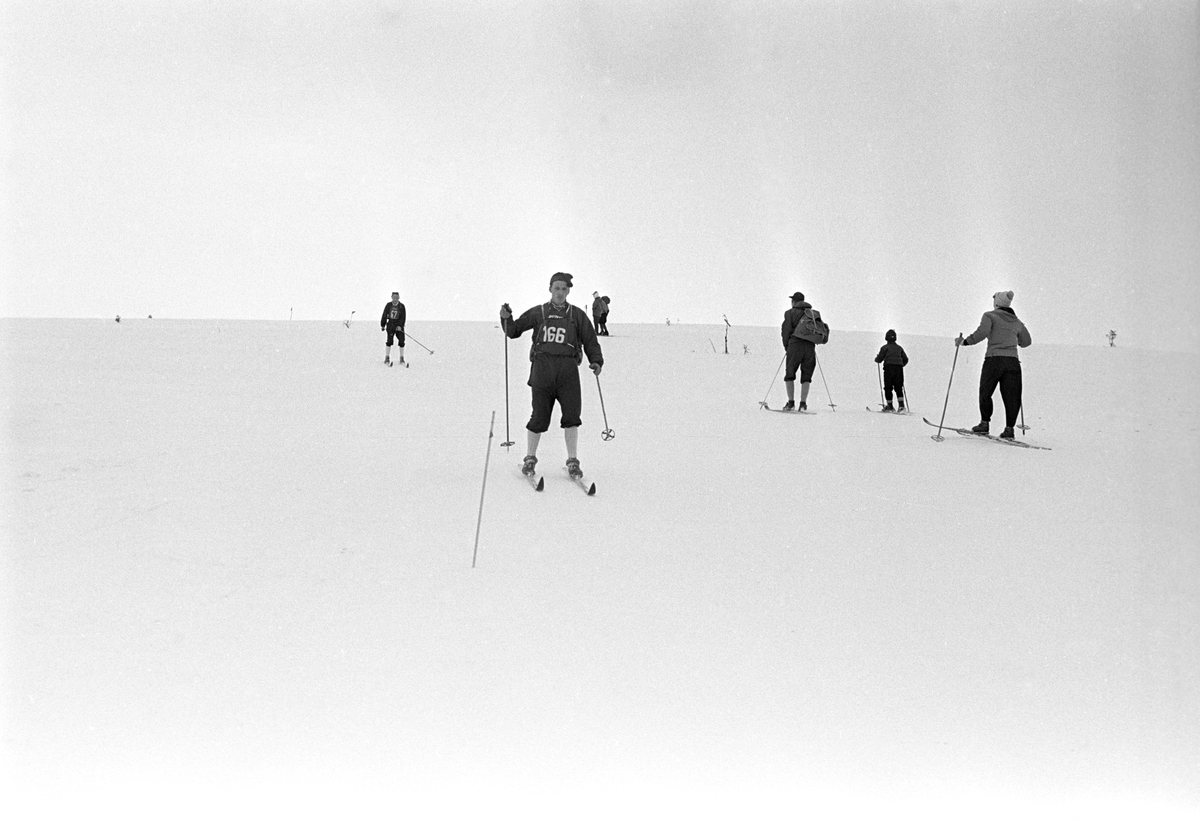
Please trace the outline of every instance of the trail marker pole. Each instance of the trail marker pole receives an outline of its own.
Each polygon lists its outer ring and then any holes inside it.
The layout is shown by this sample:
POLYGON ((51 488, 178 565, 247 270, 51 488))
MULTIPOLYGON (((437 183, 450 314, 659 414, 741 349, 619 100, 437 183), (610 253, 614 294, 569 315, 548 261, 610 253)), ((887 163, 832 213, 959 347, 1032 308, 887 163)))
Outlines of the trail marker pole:
POLYGON ((491 422, 489 429, 487 455, 485 459, 485 466, 481 494, 479 511, 472 563, 472 568, 476 567, 477 554, 480 534, 484 499, 490 454, 491 443, 493 435, 495 416, 495 411, 492 411, 491 422))

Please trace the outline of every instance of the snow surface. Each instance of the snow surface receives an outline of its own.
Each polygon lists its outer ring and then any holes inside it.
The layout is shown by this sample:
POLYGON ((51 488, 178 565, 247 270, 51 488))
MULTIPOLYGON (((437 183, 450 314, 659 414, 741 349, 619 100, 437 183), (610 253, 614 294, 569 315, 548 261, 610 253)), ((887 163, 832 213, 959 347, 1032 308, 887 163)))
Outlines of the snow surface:
MULTIPOLYGON (((1200 377, 1194 356, 1121 348, 1036 345, 1024 352, 1027 440, 1054 450, 1023 450, 951 435, 938 444, 919 416, 940 420, 955 352, 950 338, 905 337, 912 418, 877 415, 879 334, 837 333, 821 352, 807 417, 761 412, 759 400, 784 401, 777 329, 734 327, 725 356, 722 327, 612 324, 601 383, 612 441, 605 442, 596 381, 585 369, 580 461, 600 491, 588 499, 559 470, 566 454, 557 426, 541 442, 547 489, 536 495, 517 475, 528 411, 527 338, 508 344, 511 405, 505 417, 504 338, 493 323, 410 323, 410 369, 383 367, 383 336, 372 323, 1 319, 4 419, 5 791, 47 817, 103 807, 146 816, 394 813, 577 816, 891 816, 1192 817, 1200 803, 1200 565, 1197 559, 1200 377)), ((983 345, 959 353, 945 420, 972 425, 983 345)))

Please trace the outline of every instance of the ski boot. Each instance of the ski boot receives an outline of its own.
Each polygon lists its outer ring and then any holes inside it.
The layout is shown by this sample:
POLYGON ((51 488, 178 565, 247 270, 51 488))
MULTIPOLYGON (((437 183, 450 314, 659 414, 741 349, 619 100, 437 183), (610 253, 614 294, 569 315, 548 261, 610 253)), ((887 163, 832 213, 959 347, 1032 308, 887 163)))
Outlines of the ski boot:
POLYGON ((971 428, 971 432, 978 434, 987 435, 989 434, 989 421, 985 420, 971 428))
POLYGON ((805 401, 801 401, 798 407, 798 411, 807 411, 807 404, 805 401))
POLYGON ((583 477, 583 473, 578 458, 568 458, 566 464, 568 475, 573 479, 579 479, 583 477))
POLYGON ((895 409, 892 402, 888 401, 884 407, 883 406, 882 412, 888 413, 895 412, 895 409))
POLYGON ((903 399, 898 399, 898 413, 905 413, 907 409, 905 403, 903 399))
POLYGON ((783 406, 782 410, 787 411, 791 411, 795 409, 795 405, 793 400, 788 400, 784 406, 783 406))
POLYGON ((1005 428, 998 438, 1011 440, 1014 439, 1014 431, 1013 427, 1005 427, 1005 428))
POLYGON ((536 473, 537 457, 533 455, 527 455, 524 459, 521 471, 524 476, 532 476, 536 473))
POLYGON ((384 363, 384 364, 389 367, 393 366, 391 361, 390 356, 385 356, 384 363))

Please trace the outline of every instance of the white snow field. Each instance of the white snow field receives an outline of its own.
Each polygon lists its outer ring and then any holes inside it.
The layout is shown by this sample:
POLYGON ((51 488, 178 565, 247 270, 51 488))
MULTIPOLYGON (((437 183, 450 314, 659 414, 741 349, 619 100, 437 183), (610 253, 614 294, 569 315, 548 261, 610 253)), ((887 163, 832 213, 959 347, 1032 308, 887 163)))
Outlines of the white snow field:
MULTIPOLYGON (((1200 381, 1195 356, 1135 349, 1038 344, 1024 351, 1027 440, 1053 450, 1029 450, 948 434, 939 444, 920 416, 940 420, 955 352, 951 338, 906 337, 912 417, 877 415, 879 333, 835 333, 818 354, 837 411, 817 373, 806 417, 760 411, 784 352, 775 328, 733 328, 725 356, 722 327, 612 324, 600 381, 613 440, 605 442, 596 380, 585 370, 580 460, 599 492, 590 499, 565 478, 558 420, 540 446, 547 487, 538 495, 517 474, 528 415, 528 336, 508 344, 511 406, 505 426, 504 338, 494 323, 410 322, 409 369, 383 367, 383 336, 373 323, 304 322, 0 319, 4 422, 4 791, 33 818, 112 810, 154 817, 525 815, 547 817, 1193 817, 1200 805, 1200 468, 1197 429, 1200 381)), ((973 425, 983 345, 959 353, 945 420, 973 425)), ((777 408, 785 397, 780 373, 768 397, 777 408)))

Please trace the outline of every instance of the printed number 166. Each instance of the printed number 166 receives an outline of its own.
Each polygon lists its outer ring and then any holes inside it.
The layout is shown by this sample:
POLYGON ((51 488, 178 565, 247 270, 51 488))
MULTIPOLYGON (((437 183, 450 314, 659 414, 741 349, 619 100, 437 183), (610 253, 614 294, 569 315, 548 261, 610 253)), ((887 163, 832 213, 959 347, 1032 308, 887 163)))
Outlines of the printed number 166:
POLYGON ((561 327, 557 328, 553 328, 549 326, 543 326, 543 342, 565 343, 566 333, 566 329, 561 327))

